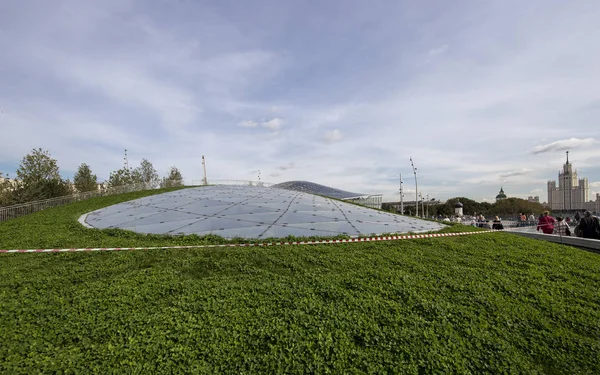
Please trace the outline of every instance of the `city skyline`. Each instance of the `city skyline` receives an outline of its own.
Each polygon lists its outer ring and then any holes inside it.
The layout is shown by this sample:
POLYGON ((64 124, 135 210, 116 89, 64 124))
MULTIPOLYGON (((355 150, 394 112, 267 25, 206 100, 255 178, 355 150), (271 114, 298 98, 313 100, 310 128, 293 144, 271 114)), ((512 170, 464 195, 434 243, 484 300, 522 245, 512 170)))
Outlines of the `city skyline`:
POLYGON ((262 182, 304 180, 349 191, 384 195, 384 201, 398 200, 399 174, 403 175, 405 199, 414 200, 414 179, 409 157, 417 167, 418 191, 440 200, 461 196, 492 203, 501 186, 509 197, 538 196, 547 203, 547 181, 555 180, 567 149, 578 174, 588 178, 590 199, 600 192, 600 140, 596 124, 600 110, 598 57, 600 7, 593 1, 546 1, 487 3, 433 1, 428 3, 335 1, 312 6, 304 2, 257 1, 251 5, 225 1, 214 4, 204 2, 150 3, 135 0, 95 2, 65 0, 49 3, 4 2, 0 8, 3 83, 0 87, 0 129, 5 138, 0 151, 0 171, 13 177, 21 159, 34 148, 45 148, 57 159, 63 176, 72 178, 79 164, 86 162, 102 181, 123 165, 123 149, 128 149, 129 165, 136 167, 142 158, 149 159, 163 176, 171 165, 178 166, 187 182, 203 180, 201 155, 205 155, 208 180, 255 180, 260 169, 262 182))

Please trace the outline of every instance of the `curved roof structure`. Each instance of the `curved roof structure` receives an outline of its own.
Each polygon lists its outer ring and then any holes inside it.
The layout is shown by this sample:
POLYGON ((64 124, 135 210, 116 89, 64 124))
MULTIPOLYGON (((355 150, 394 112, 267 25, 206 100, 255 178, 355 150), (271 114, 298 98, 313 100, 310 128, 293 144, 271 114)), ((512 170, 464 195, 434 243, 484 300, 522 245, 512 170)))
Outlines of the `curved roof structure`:
POLYGON ((239 237, 257 239, 273 237, 280 238, 292 235, 297 237, 349 235, 353 236, 389 233, 421 232, 442 229, 442 225, 438 223, 379 211, 342 202, 328 198, 305 193, 269 187, 243 186, 205 186, 207 187, 190 188, 142 198, 97 210, 83 216, 79 221, 90 227, 102 229, 109 228, 118 228, 143 233, 182 235, 194 234, 201 235, 214 234, 227 238, 239 237))
POLYGON ((307 181, 289 181, 273 185, 273 187, 278 188, 319 195, 325 196, 338 199, 343 199, 356 197, 361 196, 365 196, 365 194, 355 193, 342 190, 322 185, 307 181))

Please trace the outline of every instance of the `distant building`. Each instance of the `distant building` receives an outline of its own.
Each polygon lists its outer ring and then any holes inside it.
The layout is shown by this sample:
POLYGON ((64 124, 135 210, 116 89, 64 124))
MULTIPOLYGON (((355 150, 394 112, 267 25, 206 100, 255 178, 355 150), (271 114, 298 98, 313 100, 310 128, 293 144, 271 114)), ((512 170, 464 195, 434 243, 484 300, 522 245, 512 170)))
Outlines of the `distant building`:
POLYGON ((527 198, 528 202, 535 203, 540 203, 539 198, 539 196, 530 196, 527 198))
POLYGON ((504 192, 502 186, 501 188, 498 195, 496 197, 496 202, 506 199, 507 199, 507 197, 504 192))
POLYGON ((577 172, 573 170, 572 165, 569 161, 567 152, 566 162, 563 166, 563 170, 558 173, 558 185, 556 181, 548 181, 547 185, 548 195, 548 203, 551 210, 566 211, 586 210, 586 203, 589 199, 589 190, 587 177, 582 179, 578 179, 577 172))
POLYGON ((459 217, 462 217, 463 215, 463 209, 464 205, 459 201, 455 204, 455 215, 459 217))
POLYGON ((596 200, 594 201, 590 201, 585 203, 584 208, 586 210, 588 210, 597 214, 600 214, 600 193, 597 193, 596 196, 596 200))

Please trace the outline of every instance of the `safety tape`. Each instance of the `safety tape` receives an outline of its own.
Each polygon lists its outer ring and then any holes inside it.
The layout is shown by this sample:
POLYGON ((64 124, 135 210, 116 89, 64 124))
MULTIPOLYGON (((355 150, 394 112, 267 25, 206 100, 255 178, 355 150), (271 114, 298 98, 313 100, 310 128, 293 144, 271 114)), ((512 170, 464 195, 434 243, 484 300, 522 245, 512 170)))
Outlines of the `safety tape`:
POLYGON ((371 242, 426 238, 445 237, 450 237, 476 234, 502 232, 497 230, 486 230, 484 231, 448 233, 441 233, 391 236, 355 238, 336 240, 302 241, 284 242, 252 243, 226 244, 202 245, 170 246, 142 247, 85 248, 27 249, 0 250, 0 253, 36 253, 59 252, 80 252, 103 251, 119 251, 142 250, 157 250, 180 249, 213 248, 242 247, 260 247, 273 246, 296 245, 306 245, 329 244, 348 243, 371 242))

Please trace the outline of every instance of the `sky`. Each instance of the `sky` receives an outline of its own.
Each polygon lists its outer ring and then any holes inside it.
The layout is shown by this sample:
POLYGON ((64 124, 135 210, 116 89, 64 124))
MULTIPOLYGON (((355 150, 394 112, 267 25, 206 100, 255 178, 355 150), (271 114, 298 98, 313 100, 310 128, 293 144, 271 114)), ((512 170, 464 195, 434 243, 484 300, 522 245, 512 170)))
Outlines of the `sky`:
POLYGON ((431 200, 463 196, 479 201, 493 201, 501 186, 509 197, 540 196, 540 201, 547 201, 546 181, 556 180, 565 160, 565 150, 578 174, 589 179, 590 198, 600 191, 600 3, 596 0, 418 1, 303 1, 80 0, 4 0, 0 2, 0 172, 14 176, 22 158, 34 148, 46 149, 57 160, 63 177, 72 179, 80 163, 87 163, 101 181, 123 166, 125 148, 130 166, 137 166, 143 157, 151 161, 162 177, 172 165, 180 169, 187 183, 198 183, 203 177, 201 157, 205 155, 208 180, 259 180, 274 183, 301 179, 349 191, 384 195, 384 201, 399 200, 399 177, 402 173, 405 199, 414 199, 415 181, 410 158, 417 169, 418 191, 431 200))

